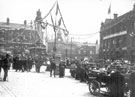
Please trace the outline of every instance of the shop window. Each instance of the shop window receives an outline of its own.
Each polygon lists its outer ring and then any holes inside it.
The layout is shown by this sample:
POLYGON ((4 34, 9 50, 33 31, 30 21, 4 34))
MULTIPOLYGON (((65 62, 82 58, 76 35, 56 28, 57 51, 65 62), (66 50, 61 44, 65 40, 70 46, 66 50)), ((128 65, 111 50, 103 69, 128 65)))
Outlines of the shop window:
POLYGON ((126 36, 127 35, 123 36, 122 41, 122 47, 126 47, 127 40, 126 36))
POLYGON ((104 43, 104 47, 106 48, 107 44, 106 40, 104 43))
POLYGON ((108 40, 108 50, 110 47, 111 42, 110 44, 110 42, 112 41, 108 40))
POLYGON ((134 46, 135 48, 135 37, 133 37, 132 40, 132 46, 134 46))
POLYGON ((135 31, 135 22, 133 23, 134 29, 135 31))
POLYGON ((121 31, 125 31, 126 29, 126 25, 122 25, 121 27, 121 31))
POLYGON ((117 38, 116 43, 116 47, 119 47, 119 38, 117 38))
POLYGON ((115 32, 114 28, 111 30, 111 34, 114 34, 115 32))
POLYGON ((120 38, 119 41, 120 46, 122 46, 122 38, 120 38))
POLYGON ((114 38, 113 43, 114 46, 116 44, 116 40, 114 38))

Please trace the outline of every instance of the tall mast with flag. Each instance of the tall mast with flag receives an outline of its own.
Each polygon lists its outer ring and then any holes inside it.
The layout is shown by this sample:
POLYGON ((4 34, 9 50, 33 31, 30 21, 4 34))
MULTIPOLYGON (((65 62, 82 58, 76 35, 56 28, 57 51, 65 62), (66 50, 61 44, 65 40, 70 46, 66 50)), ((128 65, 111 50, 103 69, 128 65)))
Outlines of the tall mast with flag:
POLYGON ((110 20, 111 18, 111 2, 108 9, 108 15, 110 15, 110 20))

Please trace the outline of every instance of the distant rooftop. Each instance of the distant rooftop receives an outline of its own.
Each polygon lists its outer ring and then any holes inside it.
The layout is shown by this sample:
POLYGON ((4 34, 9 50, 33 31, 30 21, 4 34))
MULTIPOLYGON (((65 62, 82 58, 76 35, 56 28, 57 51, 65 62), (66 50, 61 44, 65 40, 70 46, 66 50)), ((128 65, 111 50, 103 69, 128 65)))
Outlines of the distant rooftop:
MULTIPOLYGON (((120 22, 123 22, 129 20, 129 19, 134 19, 135 18, 135 8, 132 10, 118 17, 117 17, 117 14, 114 14, 114 19, 106 19, 105 22, 103 23, 103 29, 101 31, 103 31, 106 30, 120 23, 120 22)), ((135 7, 135 6, 134 6, 135 7)))
POLYGON ((0 22, 0 27, 5 28, 14 28, 15 29, 20 28, 25 26, 23 24, 11 23, 7 24, 6 22, 0 22))
POLYGON ((33 30, 30 28, 30 25, 27 25, 15 23, 11 23, 7 24, 7 22, 0 22, 0 29, 4 29, 2 28, 14 30, 16 29, 20 29, 23 28, 21 29, 26 28, 28 31, 28 29, 31 30, 29 29, 33 30))

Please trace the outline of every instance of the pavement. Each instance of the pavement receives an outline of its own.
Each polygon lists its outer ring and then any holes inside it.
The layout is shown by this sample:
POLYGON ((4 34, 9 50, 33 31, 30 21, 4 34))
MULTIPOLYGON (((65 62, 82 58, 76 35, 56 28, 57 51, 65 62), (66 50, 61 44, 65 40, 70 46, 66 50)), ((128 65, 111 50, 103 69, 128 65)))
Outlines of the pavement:
MULTIPOLYGON (((65 76, 64 78, 59 78, 58 75, 54 78, 49 76, 49 72, 45 71, 46 67, 45 66, 41 68, 41 73, 36 73, 34 67, 31 72, 15 72, 15 71, 11 69, 9 72, 8 81, 4 82, 2 80, 3 75, 3 71, 2 71, 0 79, 0 97, 96 97, 92 95, 91 95, 89 91, 88 86, 86 83, 80 83, 80 81, 76 80, 70 76, 69 69, 66 69, 65 76)), ((101 97, 100 95, 99 97, 101 97)))

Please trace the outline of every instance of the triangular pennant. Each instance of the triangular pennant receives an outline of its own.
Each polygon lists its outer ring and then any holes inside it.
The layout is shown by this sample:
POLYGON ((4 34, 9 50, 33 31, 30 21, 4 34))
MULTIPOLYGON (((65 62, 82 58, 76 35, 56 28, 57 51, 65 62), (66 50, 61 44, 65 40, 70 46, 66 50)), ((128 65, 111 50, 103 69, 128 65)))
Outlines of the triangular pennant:
POLYGON ((59 6, 57 2, 56 12, 56 16, 58 14, 59 6))
POLYGON ((55 28, 54 25, 55 27, 54 23, 53 18, 51 13, 50 16, 51 14, 51 19, 53 26, 54 32, 55 30, 55 28))
POLYGON ((62 25, 61 24, 61 19, 63 18, 60 18, 58 22, 58 26, 62 25))
POLYGON ((53 19, 52 14, 50 14, 52 23, 54 26, 54 22, 53 19))

